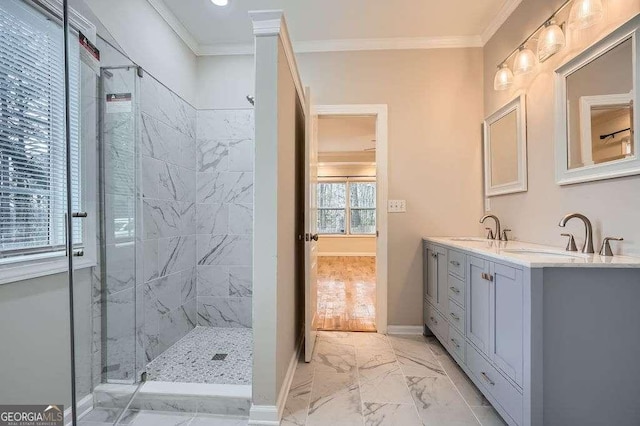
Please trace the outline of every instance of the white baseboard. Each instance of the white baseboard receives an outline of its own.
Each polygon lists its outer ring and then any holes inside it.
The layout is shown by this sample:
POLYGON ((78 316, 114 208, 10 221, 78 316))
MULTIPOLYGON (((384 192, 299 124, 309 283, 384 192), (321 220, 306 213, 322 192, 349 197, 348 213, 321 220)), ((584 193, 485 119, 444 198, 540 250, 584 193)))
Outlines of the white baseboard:
POLYGON ((285 377, 276 401, 276 406, 260 405, 252 405, 250 411, 249 425, 279 425, 281 420, 293 379, 303 345, 304 339, 304 332, 299 338, 294 352, 291 357, 285 377))
POLYGON ((318 256, 321 257, 373 257, 377 256, 375 252, 324 252, 320 253, 319 251, 318 256))
POLYGON ((410 335, 422 335, 424 330, 422 325, 415 326, 395 325, 388 325, 387 330, 387 334, 410 335))
MULTIPOLYGON (((77 419, 81 418, 85 414, 93 409, 93 396, 94 395, 90 394, 77 401, 77 419)), ((72 422, 72 411, 71 407, 64 410, 64 424, 67 426, 71 426, 72 422)))
POLYGON ((278 426, 280 423, 278 412, 278 408, 276 406, 262 405, 252 405, 250 409, 249 425, 269 425, 278 426))

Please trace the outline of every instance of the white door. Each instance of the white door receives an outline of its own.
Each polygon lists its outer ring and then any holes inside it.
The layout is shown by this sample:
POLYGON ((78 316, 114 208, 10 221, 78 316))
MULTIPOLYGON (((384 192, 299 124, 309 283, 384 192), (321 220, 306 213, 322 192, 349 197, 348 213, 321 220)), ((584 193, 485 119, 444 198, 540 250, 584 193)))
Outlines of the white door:
POLYGON ((311 362, 316 336, 315 322, 317 310, 317 242, 318 238, 317 229, 317 192, 318 170, 318 116, 312 104, 310 88, 306 87, 305 106, 305 200, 304 218, 305 226, 305 362, 311 362))

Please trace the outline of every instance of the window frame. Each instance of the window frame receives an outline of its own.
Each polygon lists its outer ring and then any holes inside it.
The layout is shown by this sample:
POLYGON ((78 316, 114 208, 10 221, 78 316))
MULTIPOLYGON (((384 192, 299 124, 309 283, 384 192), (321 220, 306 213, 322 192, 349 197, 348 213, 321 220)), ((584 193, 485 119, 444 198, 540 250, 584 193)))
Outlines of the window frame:
MULTIPOLYGON (((74 259, 73 266, 75 270, 93 267, 97 265, 97 181, 97 170, 98 166, 97 147, 98 130, 96 127, 94 137, 84 137, 82 129, 84 124, 82 102, 82 62, 79 56, 78 88, 80 92, 77 97, 79 105, 78 124, 79 163, 80 174, 79 179, 80 205, 87 214, 87 218, 82 219, 82 242, 76 246, 84 251, 84 256, 74 259)), ((34 250, 30 253, 24 253, 31 249, 21 249, 11 250, 16 253, 0 259, 0 285, 51 275, 69 272, 68 259, 65 253, 65 247, 58 244, 50 247, 43 247, 42 251, 34 250)), ((62 27, 62 3, 56 0, 43 0, 39 3, 28 0, 25 3, 44 16, 62 27)), ((69 21, 70 29, 76 37, 80 31, 95 44, 96 41, 96 27, 88 20, 72 8, 69 8, 69 21)), ((95 109, 95 124, 99 121, 98 112, 98 106, 96 100, 95 109)), ((97 100, 97 91, 92 97, 97 100)), ((50 221, 56 220, 52 217, 50 221)))
MULTIPOLYGON (((322 233, 318 227, 319 236, 324 237, 337 238, 337 237, 360 238, 368 238, 377 237, 378 212, 377 199, 377 194, 378 188, 376 178, 364 177, 358 178, 354 177, 350 178, 334 177, 324 177, 318 179, 318 183, 332 183, 345 184, 346 197, 345 202, 345 233, 322 233), (351 207, 351 193, 350 191, 352 183, 372 183, 376 185, 376 207, 372 208, 362 208, 358 207, 354 208, 351 207), (375 212, 376 226, 376 231, 373 233, 353 233, 351 229, 351 210, 372 210, 375 212)), ((339 208, 322 208, 318 207, 318 212, 322 210, 343 210, 339 208)), ((318 213, 318 219, 320 216, 318 213)))

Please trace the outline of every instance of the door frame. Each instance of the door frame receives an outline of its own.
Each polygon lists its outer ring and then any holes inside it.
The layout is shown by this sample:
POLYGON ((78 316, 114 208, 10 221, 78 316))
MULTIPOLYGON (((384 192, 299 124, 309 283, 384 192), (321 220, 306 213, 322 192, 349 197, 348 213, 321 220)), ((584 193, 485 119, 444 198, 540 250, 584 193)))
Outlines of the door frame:
POLYGON ((378 235, 376 246, 376 323, 377 333, 387 334, 388 318, 388 215, 387 209, 388 193, 388 108, 386 104, 345 104, 343 105, 316 105, 316 112, 318 116, 371 116, 376 117, 376 215, 378 235))

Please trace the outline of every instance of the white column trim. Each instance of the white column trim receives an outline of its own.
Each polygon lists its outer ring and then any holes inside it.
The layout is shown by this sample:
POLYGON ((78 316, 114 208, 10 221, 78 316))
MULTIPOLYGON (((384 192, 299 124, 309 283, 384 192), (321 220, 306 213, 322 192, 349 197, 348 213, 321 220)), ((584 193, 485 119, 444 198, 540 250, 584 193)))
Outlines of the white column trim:
POLYGON ((298 96, 301 105, 305 105, 305 94, 298 68, 283 10, 260 10, 256 11, 249 11, 249 15, 252 21, 253 29, 255 37, 272 37, 277 36, 282 44, 292 75, 298 96))

